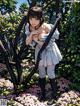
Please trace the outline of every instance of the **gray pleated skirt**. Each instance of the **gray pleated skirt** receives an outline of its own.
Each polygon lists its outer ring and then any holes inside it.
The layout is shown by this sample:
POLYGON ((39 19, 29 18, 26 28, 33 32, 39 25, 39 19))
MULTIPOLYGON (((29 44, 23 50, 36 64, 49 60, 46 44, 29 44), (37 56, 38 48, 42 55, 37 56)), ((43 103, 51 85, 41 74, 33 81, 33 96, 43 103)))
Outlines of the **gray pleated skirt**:
MULTIPOLYGON (((55 65, 59 63, 62 59, 62 56, 58 47, 56 43, 54 41, 52 44, 47 46, 45 50, 43 51, 41 55, 41 59, 39 63, 39 66, 43 66, 47 67, 47 65, 55 65)), ((36 46, 35 53, 35 61, 36 63, 38 53, 41 47, 39 44, 36 46)))

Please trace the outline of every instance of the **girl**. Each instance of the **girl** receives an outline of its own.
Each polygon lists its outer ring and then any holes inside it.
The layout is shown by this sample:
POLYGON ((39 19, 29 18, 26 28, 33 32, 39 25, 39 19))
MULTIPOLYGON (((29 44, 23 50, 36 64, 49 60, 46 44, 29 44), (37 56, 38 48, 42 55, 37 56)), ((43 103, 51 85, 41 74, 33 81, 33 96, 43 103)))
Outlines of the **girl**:
MULTIPOLYGON (((61 62, 62 56, 55 42, 56 41, 54 40, 59 38, 59 33, 57 29, 56 28, 55 32, 52 37, 48 45, 44 51, 42 52, 41 56, 41 60, 40 60, 38 68, 39 72, 39 82, 41 89, 42 94, 41 97, 42 100, 45 100, 45 87, 46 81, 45 79, 46 75, 46 71, 49 78, 52 90, 52 95, 53 99, 56 99, 56 88, 57 86, 55 80, 55 65, 59 63, 60 60, 61 62)), ((38 6, 33 6, 35 7, 30 8, 28 12, 28 22, 25 28, 26 28, 26 31, 25 32, 27 36, 26 39, 26 45, 31 45, 31 44, 33 45, 35 41, 37 44, 35 48, 35 61, 36 61, 38 53, 43 44, 45 40, 49 34, 51 30, 51 24, 48 24, 44 22, 42 8, 38 6)))

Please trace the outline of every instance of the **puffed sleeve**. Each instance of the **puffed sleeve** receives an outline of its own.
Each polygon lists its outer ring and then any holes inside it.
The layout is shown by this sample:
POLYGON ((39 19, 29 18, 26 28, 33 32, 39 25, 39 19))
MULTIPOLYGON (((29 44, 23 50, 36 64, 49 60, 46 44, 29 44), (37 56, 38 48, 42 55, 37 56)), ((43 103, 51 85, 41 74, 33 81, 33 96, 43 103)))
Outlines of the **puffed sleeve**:
MULTIPOLYGON (((52 45, 54 43, 52 42, 56 42, 54 41, 59 39, 59 34, 60 34, 57 28, 56 29, 52 36, 48 45, 48 47, 52 45)), ((53 28, 53 25, 51 23, 51 28, 53 28)))
MULTIPOLYGON (((30 34, 29 28, 29 24, 27 23, 25 27, 25 32, 27 38, 30 34)), ((32 41, 31 44, 28 44, 33 47, 34 45, 35 47, 36 43, 35 41, 32 41)))
POLYGON ((59 29, 56 29, 52 37, 56 38, 54 39, 59 39, 59 34, 60 34, 58 30, 59 29))
POLYGON ((25 26, 25 33, 27 37, 30 33, 29 29, 29 25, 28 22, 25 26))
MULTIPOLYGON (((57 28, 56 29, 52 36, 52 39, 59 39, 59 34, 60 34, 57 28)), ((53 28, 54 25, 51 24, 51 28, 53 28)))

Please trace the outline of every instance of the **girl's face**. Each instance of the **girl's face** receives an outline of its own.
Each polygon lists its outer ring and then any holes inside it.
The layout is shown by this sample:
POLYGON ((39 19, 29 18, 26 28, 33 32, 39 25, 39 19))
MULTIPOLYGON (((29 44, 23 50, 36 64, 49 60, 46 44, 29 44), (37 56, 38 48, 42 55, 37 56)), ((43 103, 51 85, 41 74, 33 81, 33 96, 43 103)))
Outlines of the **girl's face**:
POLYGON ((40 25, 40 20, 36 18, 29 18, 29 22, 33 28, 35 28, 40 25))

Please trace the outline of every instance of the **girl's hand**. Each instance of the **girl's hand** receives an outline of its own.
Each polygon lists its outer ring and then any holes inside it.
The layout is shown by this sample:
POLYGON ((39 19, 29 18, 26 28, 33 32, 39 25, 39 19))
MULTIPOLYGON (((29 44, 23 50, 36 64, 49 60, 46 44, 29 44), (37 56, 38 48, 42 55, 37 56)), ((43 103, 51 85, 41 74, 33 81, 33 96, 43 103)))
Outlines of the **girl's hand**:
POLYGON ((35 36, 33 35, 38 35, 39 33, 40 32, 36 30, 34 31, 33 31, 29 34, 32 35, 35 36))
POLYGON ((31 43, 33 39, 35 42, 38 40, 36 34, 37 36, 38 32, 37 30, 33 31, 32 31, 28 37, 26 39, 26 45, 32 44, 31 43))
POLYGON ((32 39, 36 42, 38 41, 38 35, 33 35, 32 39))
POLYGON ((42 46, 44 42, 39 41, 39 35, 34 35, 33 38, 34 41, 38 44, 42 46))

